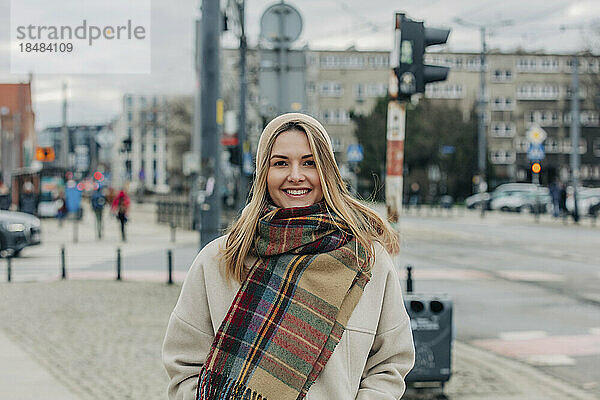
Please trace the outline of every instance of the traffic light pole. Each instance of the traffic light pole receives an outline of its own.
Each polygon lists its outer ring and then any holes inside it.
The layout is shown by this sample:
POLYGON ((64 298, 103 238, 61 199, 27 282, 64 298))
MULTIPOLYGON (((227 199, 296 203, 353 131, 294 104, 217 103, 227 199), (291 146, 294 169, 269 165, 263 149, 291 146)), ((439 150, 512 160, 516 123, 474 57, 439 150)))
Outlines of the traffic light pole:
POLYGON ((388 221, 394 224, 398 224, 400 214, 402 209, 403 185, 404 142, 405 138, 406 114, 406 102, 402 102, 395 100, 391 100, 388 105, 387 126, 387 145, 385 193, 386 197, 387 215, 388 221))

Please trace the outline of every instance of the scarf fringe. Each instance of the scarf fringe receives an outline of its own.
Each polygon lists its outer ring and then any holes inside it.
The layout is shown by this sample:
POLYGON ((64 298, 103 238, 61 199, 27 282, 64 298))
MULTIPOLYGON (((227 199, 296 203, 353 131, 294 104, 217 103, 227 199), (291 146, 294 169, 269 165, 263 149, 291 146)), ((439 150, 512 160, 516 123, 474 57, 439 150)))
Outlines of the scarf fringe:
POLYGON ((244 384, 235 379, 229 378, 222 374, 216 373, 203 368, 200 374, 199 379, 197 395, 197 400, 267 400, 267 398, 249 388, 244 384))

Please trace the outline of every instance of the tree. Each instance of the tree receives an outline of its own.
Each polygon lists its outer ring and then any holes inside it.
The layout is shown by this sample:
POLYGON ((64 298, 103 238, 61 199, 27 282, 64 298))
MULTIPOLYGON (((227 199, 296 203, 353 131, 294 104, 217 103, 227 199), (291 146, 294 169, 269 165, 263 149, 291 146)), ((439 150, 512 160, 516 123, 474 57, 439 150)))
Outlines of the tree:
MULTIPOLYGON (((456 198, 463 198, 471 194, 471 180, 476 167, 476 123, 473 117, 465 122, 462 112, 457 107, 451 107, 445 102, 426 99, 422 99, 417 106, 408 105, 405 144, 405 163, 404 180, 406 189, 413 182, 419 182, 423 193, 449 194, 456 198), (437 166, 441 172, 441 180, 434 188, 427 178, 427 171, 430 166, 437 166)), ((360 165, 359 175, 363 180, 372 183, 368 191, 373 192, 375 188, 372 176, 377 175, 383 180, 386 162, 387 98, 380 98, 369 115, 358 115, 351 112, 351 117, 356 124, 356 137, 364 149, 365 158, 360 165)), ((379 189, 377 199, 381 199, 384 191, 379 189)))

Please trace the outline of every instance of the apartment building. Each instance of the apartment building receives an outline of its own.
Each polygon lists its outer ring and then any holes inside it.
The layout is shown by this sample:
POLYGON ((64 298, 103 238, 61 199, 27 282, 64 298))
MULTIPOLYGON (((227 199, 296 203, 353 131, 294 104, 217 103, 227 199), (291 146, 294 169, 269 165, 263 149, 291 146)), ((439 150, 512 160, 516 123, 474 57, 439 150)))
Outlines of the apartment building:
POLYGON ((125 94, 122 101, 122 112, 115 124, 115 143, 113 147, 113 162, 112 166, 113 184, 116 188, 128 183, 130 192, 142 189, 157 192, 167 192, 169 189, 167 185, 167 141, 166 108, 167 100, 165 96, 155 95, 125 94))
MULTIPOLYGON (((526 132, 534 124, 541 126, 547 133, 545 144, 546 157, 542 164, 542 183, 547 184, 556 178, 566 180, 569 174, 570 134, 571 116, 570 112, 572 59, 569 55, 534 53, 504 53, 492 51, 488 54, 484 68, 486 84, 486 109, 485 113, 488 159, 493 166, 497 181, 529 181, 530 177, 526 132)), ((348 146, 356 143, 350 112, 369 113, 378 97, 386 95, 390 72, 388 51, 358 51, 351 48, 344 51, 316 51, 306 49, 306 77, 307 103, 305 110, 322 122, 332 137, 338 163, 345 164, 348 146)), ((600 185, 600 126, 598 97, 600 93, 598 85, 592 83, 600 81, 600 59, 597 55, 579 58, 581 139, 579 147, 581 158, 580 177, 585 185, 600 185)), ((451 66, 451 71, 446 81, 428 85, 424 97, 458 108, 466 120, 474 112, 480 86, 481 59, 479 53, 460 53, 441 52, 426 54, 426 61, 431 64, 451 66)), ((251 141, 255 143, 265 121, 261 120, 260 97, 258 90, 258 58, 256 50, 250 50, 248 58, 249 112, 248 122, 251 141)), ((237 108, 238 77, 237 67, 238 49, 225 49, 222 54, 224 62, 224 96, 230 96, 229 107, 237 108)))

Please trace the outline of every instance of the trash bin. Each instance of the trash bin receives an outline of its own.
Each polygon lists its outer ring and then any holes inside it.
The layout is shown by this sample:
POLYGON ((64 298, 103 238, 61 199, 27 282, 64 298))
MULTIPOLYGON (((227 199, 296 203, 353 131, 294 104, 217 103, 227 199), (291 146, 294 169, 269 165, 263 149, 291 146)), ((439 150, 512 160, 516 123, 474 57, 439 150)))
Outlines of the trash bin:
POLYGON ((453 337, 452 311, 453 303, 447 296, 419 294, 406 294, 403 299, 410 318, 415 350, 415 365, 406 378, 406 382, 447 382, 451 376, 451 352, 453 337))

